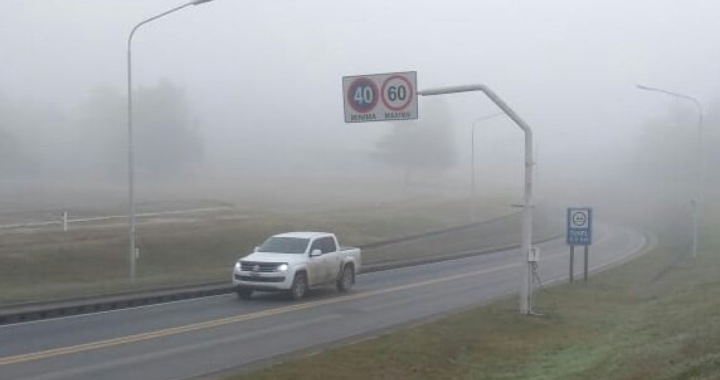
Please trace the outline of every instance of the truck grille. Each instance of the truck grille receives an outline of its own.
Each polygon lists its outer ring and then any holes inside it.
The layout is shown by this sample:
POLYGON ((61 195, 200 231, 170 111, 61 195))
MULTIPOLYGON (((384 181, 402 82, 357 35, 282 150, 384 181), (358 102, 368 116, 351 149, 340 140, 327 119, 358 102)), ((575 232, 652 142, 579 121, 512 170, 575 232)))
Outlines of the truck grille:
POLYGON ((235 274, 235 278, 238 280, 250 282, 267 283, 280 283, 285 281, 285 277, 258 277, 241 275, 235 274))
POLYGON ((277 267, 281 264, 272 263, 248 262, 242 261, 241 264, 241 271, 256 271, 255 268, 257 267, 259 268, 258 272, 277 272, 277 267))

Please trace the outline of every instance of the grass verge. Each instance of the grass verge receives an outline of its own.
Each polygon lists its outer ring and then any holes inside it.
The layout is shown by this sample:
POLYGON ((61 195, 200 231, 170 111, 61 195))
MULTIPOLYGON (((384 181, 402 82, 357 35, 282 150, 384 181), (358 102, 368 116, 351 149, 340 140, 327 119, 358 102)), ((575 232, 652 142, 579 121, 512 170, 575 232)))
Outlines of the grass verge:
POLYGON ((702 249, 697 259, 676 260, 679 254, 687 252, 687 245, 661 238, 659 247, 638 260, 593 277, 589 283, 555 287, 537 298, 537 308, 545 312, 546 317, 522 317, 516 314, 516 298, 508 299, 481 308, 452 315, 428 324, 410 328, 317 355, 297 359, 269 368, 228 378, 225 380, 300 379, 535 379, 634 379, 701 380, 720 379, 720 263, 720 238, 716 233, 720 225, 716 223, 704 231, 702 249), (672 270, 664 270, 673 262, 672 270))
MULTIPOLYGON (((139 223, 137 236, 141 254, 138 264, 138 281, 133 287, 128 284, 127 232, 123 222, 74 226, 66 234, 57 228, 3 232, 0 236, 0 305, 137 290, 229 280, 230 269, 238 257, 249 252, 267 237, 275 233, 298 230, 324 230, 336 232, 344 245, 359 245, 461 225, 469 221, 466 200, 451 200, 442 201, 375 204, 362 207, 347 207, 341 210, 287 212, 232 209, 222 212, 144 219, 139 223)), ((441 252, 436 243, 421 248, 409 247, 367 252, 365 263, 418 258, 435 255, 441 252)), ((488 219, 509 213, 506 200, 495 199, 485 203, 482 218, 488 219)), ((489 243, 503 244, 514 236, 503 235, 489 243)))

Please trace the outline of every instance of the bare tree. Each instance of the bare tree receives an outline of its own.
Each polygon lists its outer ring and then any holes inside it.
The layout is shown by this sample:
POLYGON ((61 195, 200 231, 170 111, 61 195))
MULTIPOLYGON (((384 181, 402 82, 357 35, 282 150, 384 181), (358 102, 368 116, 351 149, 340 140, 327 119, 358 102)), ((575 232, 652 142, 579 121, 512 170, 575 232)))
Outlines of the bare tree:
POLYGON ((37 125, 47 123, 47 110, 39 105, 28 103, 22 103, 0 96, 0 172, 4 178, 32 177, 37 175, 41 168, 41 158, 36 156, 28 149, 32 146, 43 146, 40 141, 44 136, 33 136, 37 125))
MULTIPOLYGON (((140 88, 135 98, 135 125, 136 169, 141 176, 156 178, 171 178, 187 173, 203 160, 203 141, 197 127, 198 122, 193 118, 190 105, 181 89, 168 82, 163 82, 156 86, 140 88)), ((127 134, 124 111, 126 99, 116 90, 105 87, 94 89, 82 110, 82 117, 80 121, 82 125, 84 144, 95 167, 115 176, 126 171, 127 134)))
POLYGON ((680 188, 695 185, 697 176, 697 167, 696 163, 698 151, 697 146, 696 113, 691 109, 682 107, 672 109, 665 118, 655 120, 647 123, 639 139, 635 155, 635 168, 628 168, 638 180, 649 183, 680 188))
POLYGON ((456 148, 453 128, 447 104, 439 99, 425 104, 422 110, 420 119, 414 122, 406 121, 399 121, 392 124, 390 131, 377 142, 373 156, 382 161, 392 165, 401 166, 404 170, 404 178, 407 185, 410 181, 413 173, 420 171, 439 173, 453 166, 456 162, 456 148))

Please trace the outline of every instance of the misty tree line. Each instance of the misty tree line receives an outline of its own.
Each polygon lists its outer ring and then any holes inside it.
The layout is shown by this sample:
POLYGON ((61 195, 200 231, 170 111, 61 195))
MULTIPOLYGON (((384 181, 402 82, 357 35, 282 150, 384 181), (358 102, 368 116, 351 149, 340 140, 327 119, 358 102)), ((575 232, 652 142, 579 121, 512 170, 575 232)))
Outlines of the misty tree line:
MULTIPOLYGON (((127 171, 127 130, 126 95, 116 89, 108 87, 99 87, 92 90, 83 104, 71 113, 48 104, 38 102, 18 101, 0 95, 0 173, 4 178, 30 179, 36 177, 70 178, 78 175, 120 180, 127 171)), ((203 158, 203 142, 198 121, 193 118, 186 97, 180 88, 168 82, 163 82, 155 86, 136 89, 134 115, 136 160, 138 175, 156 178, 174 177, 192 171, 203 158)))
MULTIPOLYGON (((672 108, 667 110, 665 115, 649 122, 644 125, 634 153, 634 158, 625 170, 642 180, 648 181, 652 184, 666 184, 693 187, 697 182, 699 150, 698 135, 698 111, 690 105, 682 104, 677 104, 672 108)), ((708 102, 706 106, 702 130, 703 135, 702 140, 704 175, 705 185, 717 187, 720 183, 720 172, 716 169, 720 164, 720 132, 720 102, 708 102)))
MULTIPOLYGON (((45 178, 60 180, 76 177, 124 181, 127 168, 126 94, 118 89, 106 86, 93 88, 81 105, 68 111, 47 103, 16 100, 0 96, 0 174, 3 180, 45 178)), ((155 179, 176 178, 194 172, 204 159, 203 140, 200 123, 193 117, 190 104, 182 90, 172 83, 163 82, 155 86, 137 88, 134 99, 134 119, 136 166, 138 175, 155 179)), ((452 125, 447 105, 439 101, 427 104, 422 120, 395 123, 370 151, 370 158, 398 168, 398 176, 402 176, 406 183, 413 177, 428 173, 438 174, 456 163, 456 150, 452 125)))
POLYGON ((436 101, 425 104, 422 117, 414 122, 405 121, 393 123, 390 132, 378 141, 372 156, 376 159, 402 169, 405 184, 410 183, 416 173, 429 173, 437 175, 457 163, 457 154, 452 119, 446 103, 441 101, 436 101))
MULTIPOLYGON (((98 87, 91 91, 82 105, 70 111, 48 103, 15 100, 0 92, 0 180, 46 178, 60 180, 91 177, 124 182, 127 165, 126 97, 123 91, 108 87, 98 87)), ((137 88, 135 99, 135 130, 136 166, 138 175, 155 179, 178 178, 197 171, 205 156, 200 122, 192 115, 192 107, 181 88, 167 81, 157 85, 137 88)), ((440 101, 425 103, 420 120, 397 122, 370 149, 370 157, 397 169, 398 176, 407 183, 416 178, 437 179, 436 175, 457 164, 456 131, 447 104, 440 101)), ((696 110, 684 105, 679 105, 664 116, 649 122, 644 126, 629 160, 623 160, 624 167, 611 169, 619 175, 629 175, 649 183, 682 185, 695 183, 697 150, 696 110)), ((706 103, 704 134, 707 184, 720 184, 720 150, 711 148, 720 145, 720 102, 706 103)))

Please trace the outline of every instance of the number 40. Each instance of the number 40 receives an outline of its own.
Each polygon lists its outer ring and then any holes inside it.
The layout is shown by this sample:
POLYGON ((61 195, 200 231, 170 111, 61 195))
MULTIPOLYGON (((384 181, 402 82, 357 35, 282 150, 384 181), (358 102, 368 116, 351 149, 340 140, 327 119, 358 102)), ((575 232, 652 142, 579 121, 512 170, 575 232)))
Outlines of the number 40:
POLYGON ((359 86, 356 90, 353 98, 355 102, 359 105, 368 105, 373 103, 374 99, 374 92, 371 86, 359 86))

